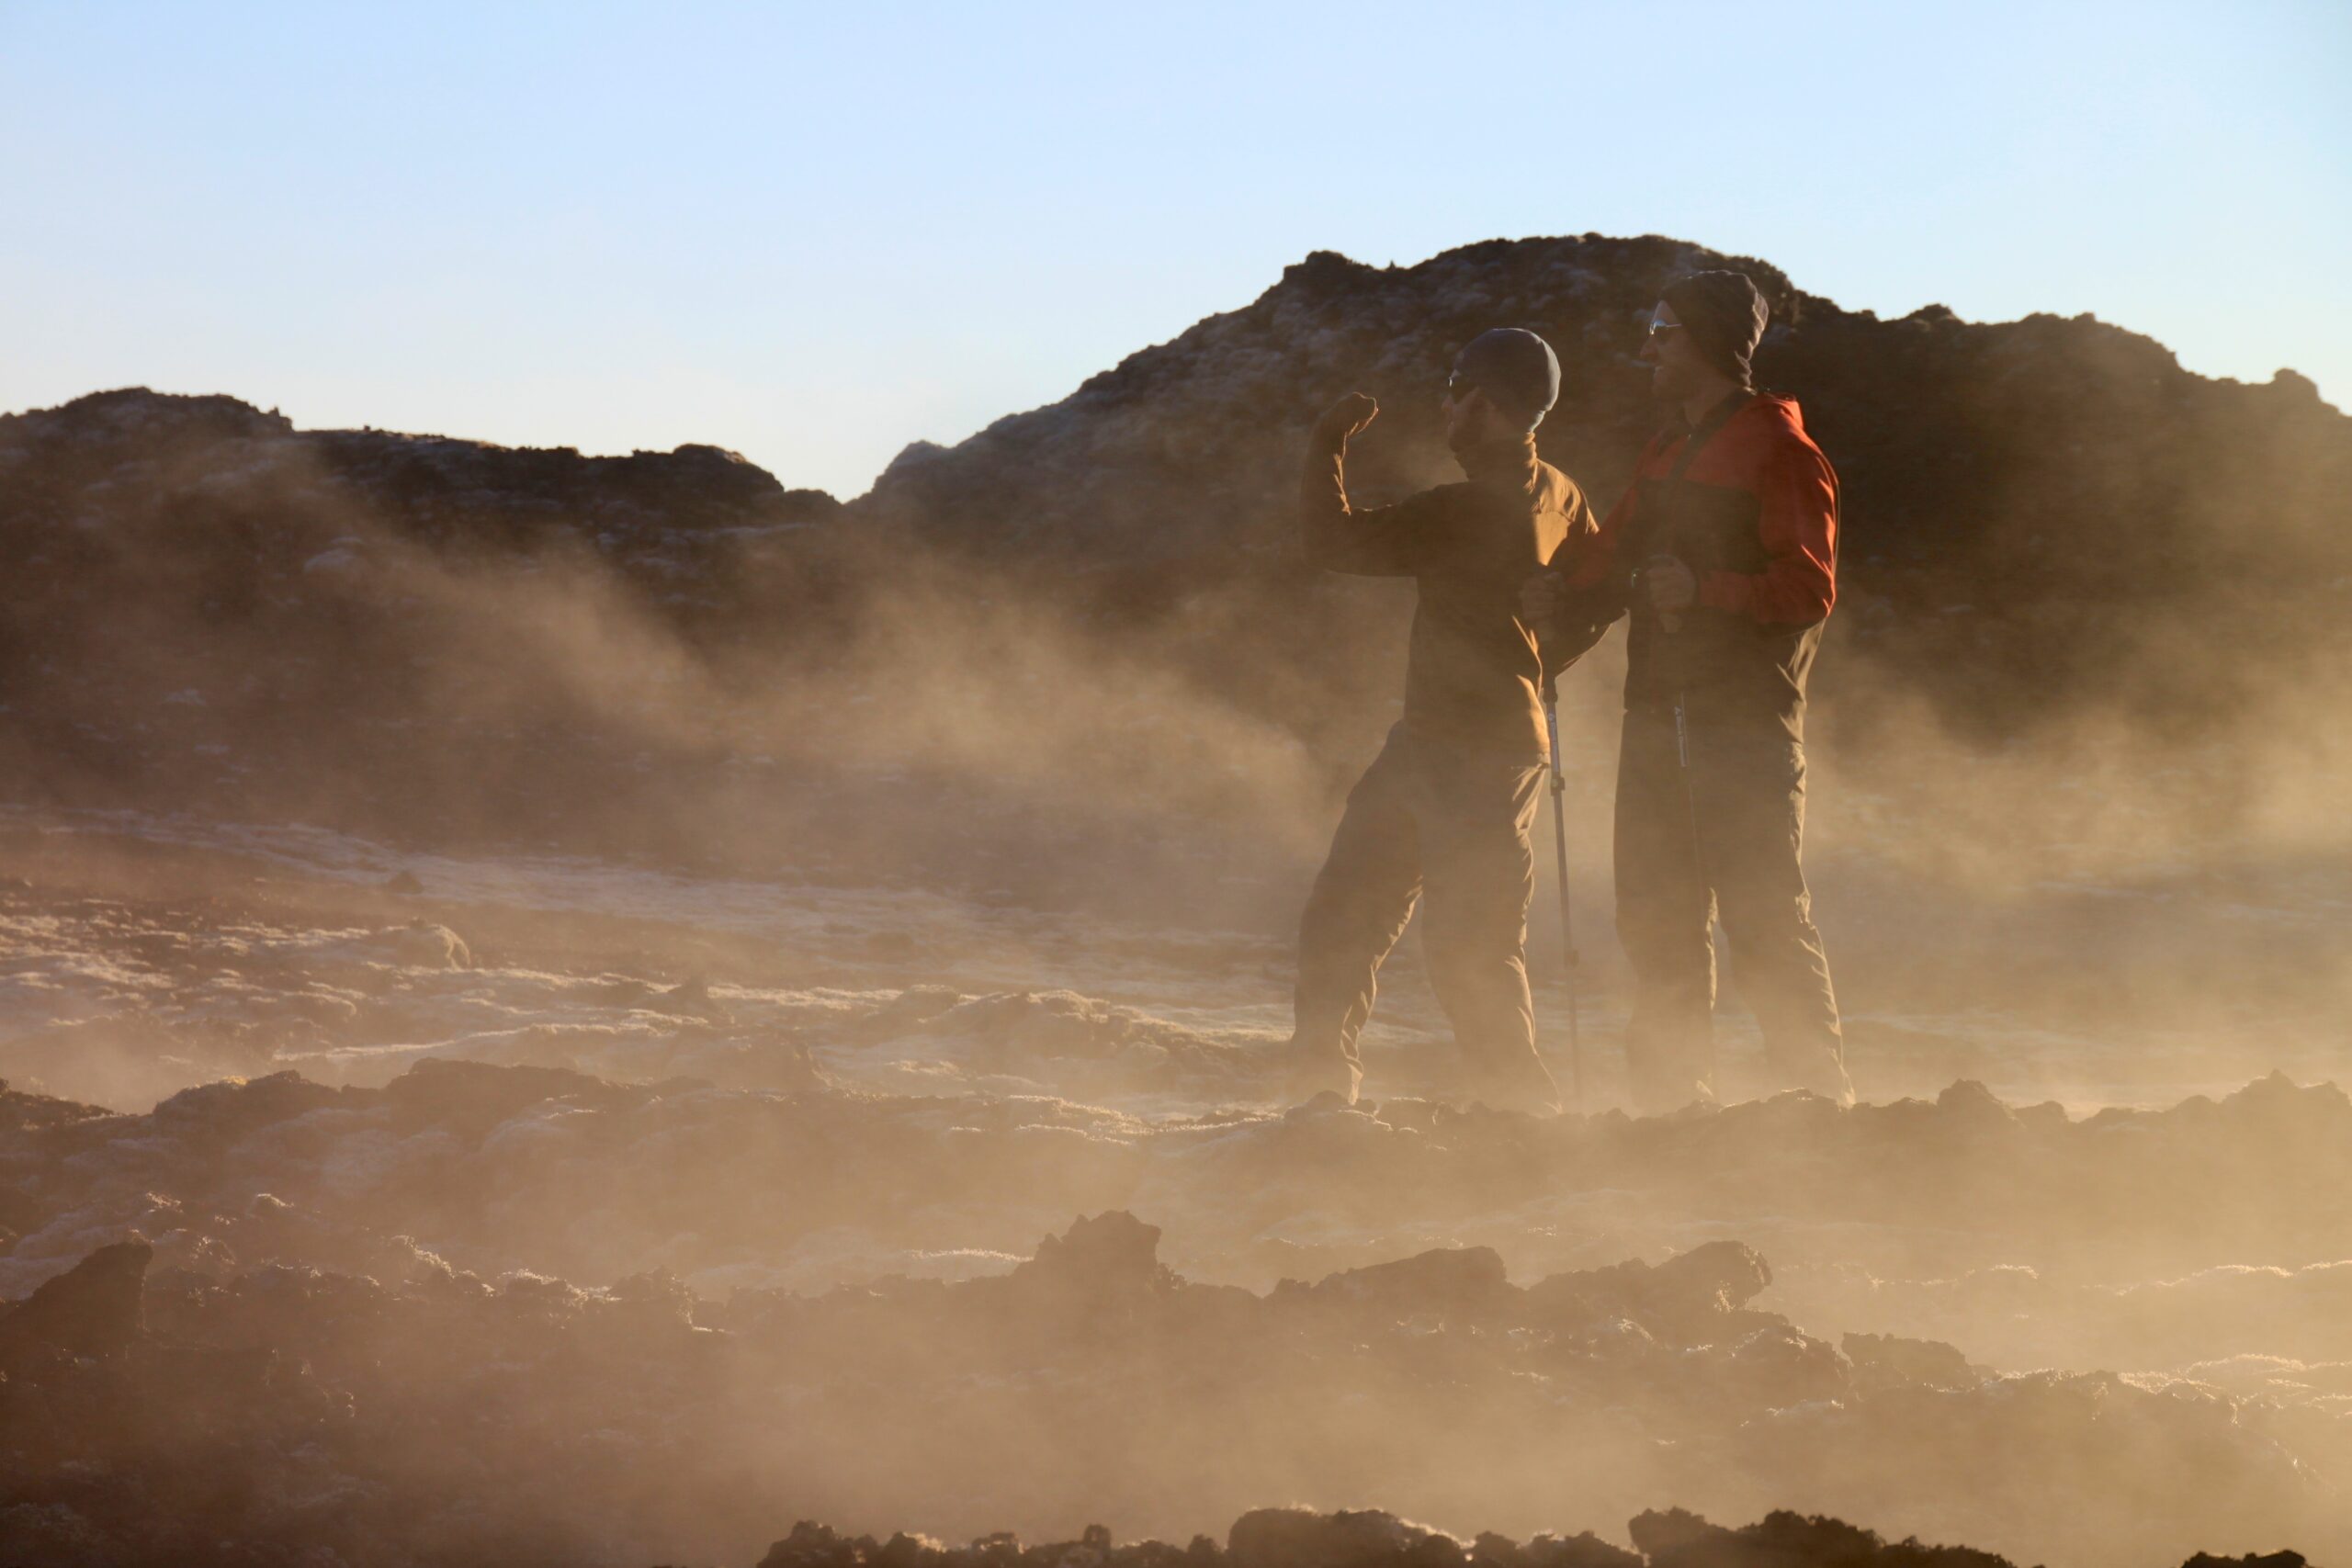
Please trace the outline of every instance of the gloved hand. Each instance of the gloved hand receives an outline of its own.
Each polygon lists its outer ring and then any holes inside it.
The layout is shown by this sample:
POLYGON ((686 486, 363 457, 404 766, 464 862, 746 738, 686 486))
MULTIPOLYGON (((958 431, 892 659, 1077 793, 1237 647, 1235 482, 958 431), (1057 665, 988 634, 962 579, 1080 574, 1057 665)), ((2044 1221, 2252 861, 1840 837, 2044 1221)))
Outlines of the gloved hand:
POLYGON ((1665 630, 1670 634, 1679 632, 1683 615, 1695 602, 1698 581, 1689 567, 1672 555, 1660 554, 1652 557, 1640 570, 1640 585, 1665 630))
POLYGON ((1317 420, 1312 431, 1313 438, 1319 444, 1344 446, 1347 441, 1365 429, 1378 416, 1377 400, 1360 392, 1351 392, 1339 400, 1317 420))

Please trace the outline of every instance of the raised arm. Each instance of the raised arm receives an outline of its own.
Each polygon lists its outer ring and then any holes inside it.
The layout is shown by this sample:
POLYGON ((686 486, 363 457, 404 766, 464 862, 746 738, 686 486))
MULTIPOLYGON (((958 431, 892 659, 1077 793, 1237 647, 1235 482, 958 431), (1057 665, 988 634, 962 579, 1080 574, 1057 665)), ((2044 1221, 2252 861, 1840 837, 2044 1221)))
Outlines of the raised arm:
POLYGON ((1357 392, 1342 399, 1318 419, 1310 433, 1299 505, 1302 547, 1308 563, 1325 570, 1360 575, 1408 576, 1417 572, 1427 540, 1426 523, 1411 501, 1386 507, 1358 509, 1350 504, 1343 468, 1348 441, 1370 424, 1379 412, 1375 400, 1357 392))

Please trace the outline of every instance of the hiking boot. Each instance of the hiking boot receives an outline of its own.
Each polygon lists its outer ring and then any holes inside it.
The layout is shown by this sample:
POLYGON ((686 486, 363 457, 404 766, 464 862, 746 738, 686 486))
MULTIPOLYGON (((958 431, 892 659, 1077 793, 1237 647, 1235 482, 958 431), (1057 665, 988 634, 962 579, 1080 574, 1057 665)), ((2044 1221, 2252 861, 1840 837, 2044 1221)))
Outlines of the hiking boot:
POLYGON ((1800 1058, 1784 1055, 1771 1061, 1772 1077, 1777 1080, 1776 1090, 1804 1089, 1829 1100, 1842 1108, 1850 1108, 1857 1103, 1857 1097, 1839 1054, 1833 1050, 1806 1051, 1800 1058))
POLYGON ((1293 1050, 1272 1098, 1284 1106, 1302 1106, 1325 1094, 1335 1095, 1342 1107, 1357 1105, 1363 1076, 1360 1067, 1343 1057, 1307 1055, 1293 1050))

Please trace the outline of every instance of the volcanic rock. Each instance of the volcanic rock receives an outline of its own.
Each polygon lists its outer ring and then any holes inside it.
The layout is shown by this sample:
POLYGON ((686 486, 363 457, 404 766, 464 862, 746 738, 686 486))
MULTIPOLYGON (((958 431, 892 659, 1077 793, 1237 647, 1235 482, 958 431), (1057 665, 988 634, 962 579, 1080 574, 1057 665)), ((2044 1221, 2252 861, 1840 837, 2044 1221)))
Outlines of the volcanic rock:
POLYGON ((1965 1548, 1923 1545, 1912 1540, 1890 1545, 1874 1532, 1836 1519, 1778 1510, 1754 1525, 1726 1530, 1681 1509, 1645 1513, 1631 1521, 1630 1533, 1652 1568, 2011 1568, 2006 1558, 1965 1548))
POLYGON ((1381 1511, 1342 1512, 1326 1516, 1304 1508, 1271 1508, 1253 1511, 1236 1520, 1228 1534, 1228 1550, 1235 1568, 1458 1568, 1467 1555, 1460 1541, 1381 1511))
POLYGON ((138 1337, 142 1326, 142 1291, 153 1248, 142 1243, 126 1242, 98 1248, 68 1271, 47 1281, 0 1317, 0 1369, 14 1373, 28 1359, 46 1351, 74 1356, 108 1357, 122 1354, 138 1337))

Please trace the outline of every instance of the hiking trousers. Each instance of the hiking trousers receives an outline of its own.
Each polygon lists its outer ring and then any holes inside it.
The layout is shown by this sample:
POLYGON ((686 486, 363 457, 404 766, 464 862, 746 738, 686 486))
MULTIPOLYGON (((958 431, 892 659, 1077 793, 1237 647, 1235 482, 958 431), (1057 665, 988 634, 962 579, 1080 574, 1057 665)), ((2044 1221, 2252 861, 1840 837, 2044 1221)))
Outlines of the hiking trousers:
POLYGON ((1626 1051, 1634 1099, 1644 1111, 1662 1112, 1713 1095, 1715 1066, 1712 1022, 1717 984, 1712 923, 1723 921, 1739 993, 1759 1023, 1770 1067, 1779 1088, 1804 1088, 1849 1102, 1838 1005, 1801 863, 1805 768, 1802 745, 1774 721, 1741 726, 1690 716, 1688 780, 1679 760, 1672 708, 1645 705, 1628 709, 1623 726, 1616 807, 1614 855, 1618 931, 1636 981, 1626 1051))
POLYGON ((1537 1053, 1524 950, 1534 864, 1531 837, 1544 770, 1539 759, 1430 745, 1399 726, 1354 788, 1301 919, 1294 1054, 1306 1075, 1351 1093, 1362 1076, 1357 1039, 1374 1005, 1377 972, 1419 905, 1429 979, 1461 1048, 1464 1096, 1497 1108, 1546 1110, 1557 1107, 1557 1089, 1537 1053))

